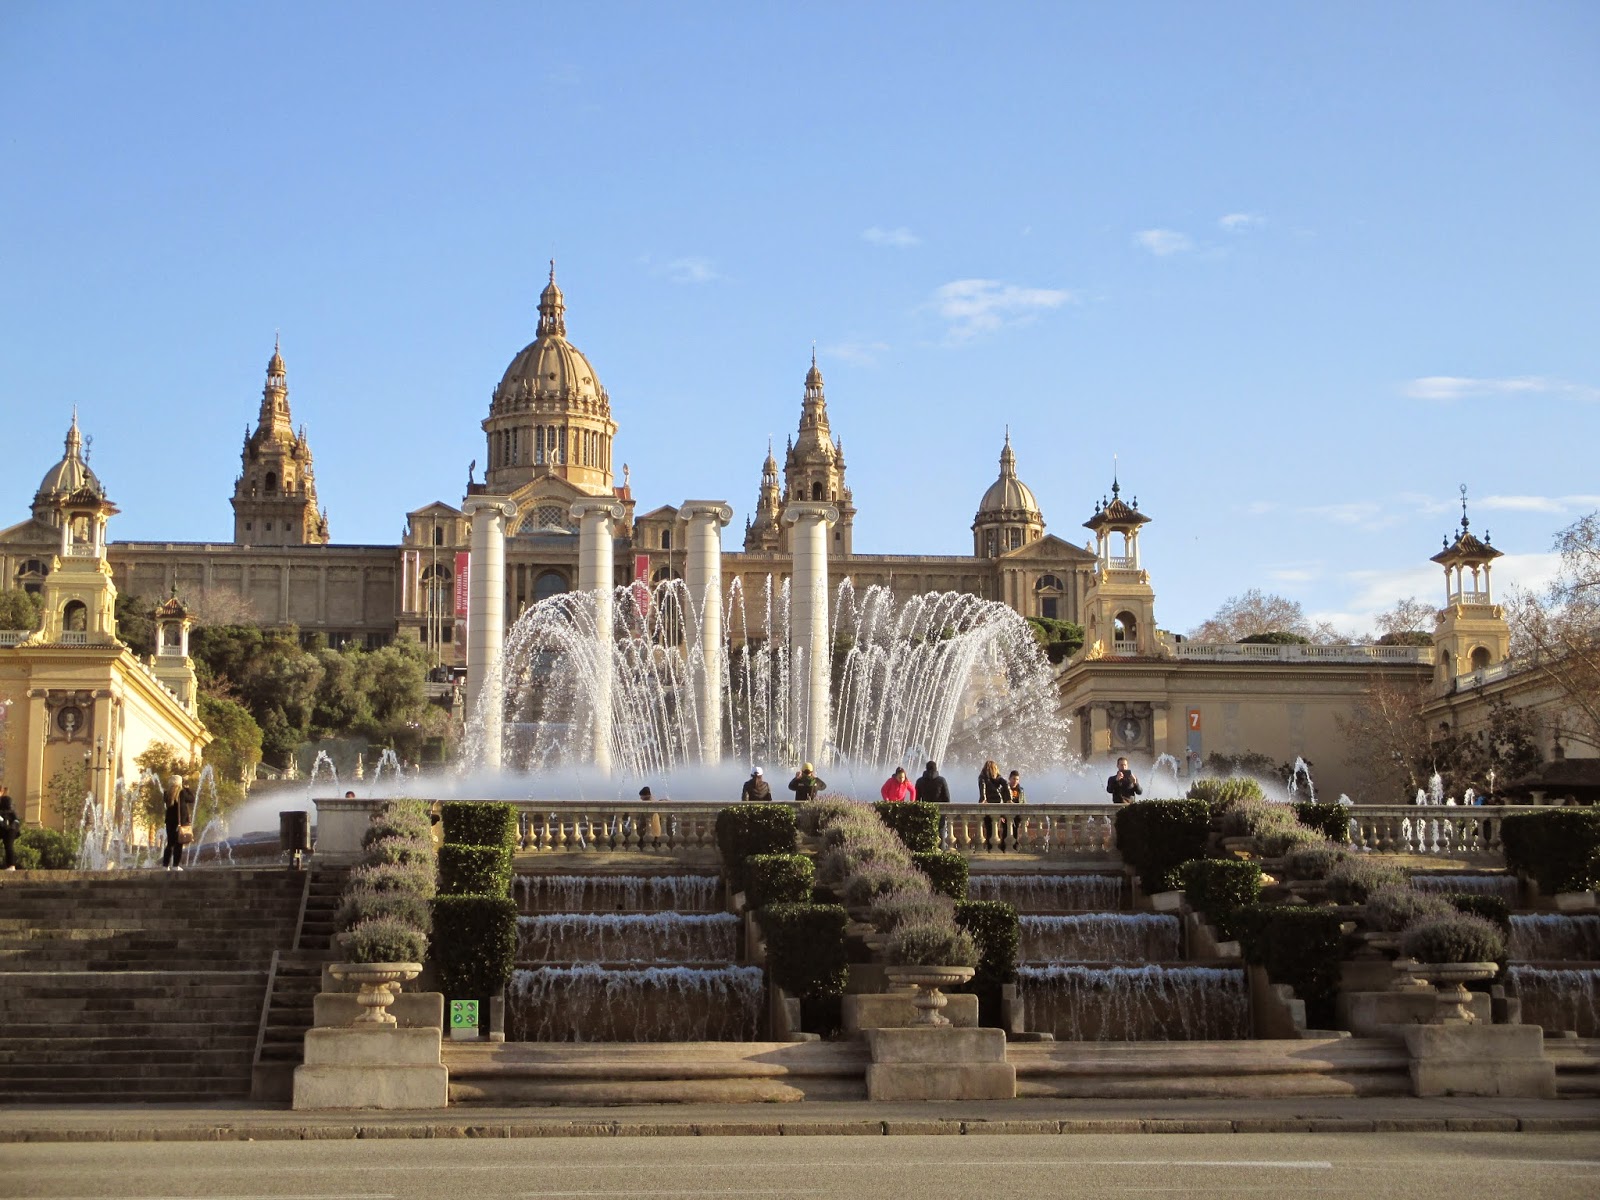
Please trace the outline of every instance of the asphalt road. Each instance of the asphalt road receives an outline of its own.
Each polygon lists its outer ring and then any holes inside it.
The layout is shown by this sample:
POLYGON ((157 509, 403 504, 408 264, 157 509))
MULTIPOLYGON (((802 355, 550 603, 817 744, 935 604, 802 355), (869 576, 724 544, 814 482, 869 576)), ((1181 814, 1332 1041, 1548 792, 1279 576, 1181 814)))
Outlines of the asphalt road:
POLYGON ((267 1200, 402 1200, 435 1197, 457 1200, 723 1196, 876 1198, 912 1197, 916 1200, 1222 1194, 1459 1200, 1463 1197, 1514 1196, 1521 1200, 1600 1197, 1600 1134, 1348 1134, 956 1136, 659 1137, 188 1143, 0 1144, 0 1196, 50 1200, 267 1200))

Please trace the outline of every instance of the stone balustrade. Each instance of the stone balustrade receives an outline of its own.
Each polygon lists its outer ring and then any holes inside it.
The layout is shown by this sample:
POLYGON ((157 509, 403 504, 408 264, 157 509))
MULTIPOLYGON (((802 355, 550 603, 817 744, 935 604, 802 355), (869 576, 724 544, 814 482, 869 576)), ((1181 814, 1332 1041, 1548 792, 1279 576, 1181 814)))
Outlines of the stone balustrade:
POLYGON ((1175 645, 1176 657, 1181 660, 1212 662, 1265 662, 1396 663, 1431 664, 1434 660, 1433 647, 1339 644, 1334 645, 1253 643, 1200 643, 1184 641, 1175 645))
POLYGON ((1114 808, 1108 804, 988 805, 955 803, 941 806, 940 848, 969 855, 999 848, 998 842, 1018 852, 1061 858, 1103 858, 1115 852, 1114 808))
POLYGON ((661 801, 656 803, 622 802, 552 802, 516 801, 520 816, 522 852, 622 852, 671 854, 681 852, 716 851, 715 825, 718 812, 727 805, 720 803, 661 801))
POLYGON ((1376 806, 1362 805, 1351 808, 1351 848, 1361 853, 1431 855, 1446 857, 1498 857, 1501 853, 1500 825, 1504 817, 1517 813, 1542 811, 1539 806, 1420 806, 1408 805, 1376 806))

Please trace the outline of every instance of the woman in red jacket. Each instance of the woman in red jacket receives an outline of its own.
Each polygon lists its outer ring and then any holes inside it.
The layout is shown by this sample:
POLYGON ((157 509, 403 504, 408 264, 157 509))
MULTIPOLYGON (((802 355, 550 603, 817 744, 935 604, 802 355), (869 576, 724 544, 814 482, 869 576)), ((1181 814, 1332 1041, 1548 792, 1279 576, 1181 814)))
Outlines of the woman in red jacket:
POLYGON ((915 800, 915 788, 908 778, 904 767, 897 767, 894 772, 881 788, 880 795, 885 802, 909 802, 915 800))

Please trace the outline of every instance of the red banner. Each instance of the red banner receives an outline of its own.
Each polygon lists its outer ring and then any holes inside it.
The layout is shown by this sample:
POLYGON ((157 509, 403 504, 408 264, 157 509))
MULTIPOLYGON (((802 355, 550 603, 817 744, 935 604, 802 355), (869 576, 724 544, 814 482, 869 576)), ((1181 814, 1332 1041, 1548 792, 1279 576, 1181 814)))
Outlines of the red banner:
POLYGON ((648 585, 649 581, 651 560, 649 554, 636 554, 634 562, 634 580, 642 582, 648 585))
POLYGON ((469 612, 469 593, 470 553, 465 551, 458 551, 455 557, 455 576, 454 583, 455 617, 465 619, 469 612))

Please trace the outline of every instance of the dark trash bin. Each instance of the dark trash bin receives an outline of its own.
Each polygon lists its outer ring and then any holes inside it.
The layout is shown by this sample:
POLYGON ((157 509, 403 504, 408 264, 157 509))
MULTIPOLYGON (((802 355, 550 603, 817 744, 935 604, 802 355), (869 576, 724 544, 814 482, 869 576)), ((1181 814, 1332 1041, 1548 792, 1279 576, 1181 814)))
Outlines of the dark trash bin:
POLYGON ((280 811, 279 833, 280 853, 308 852, 310 848, 309 841, 309 814, 304 811, 280 811))

